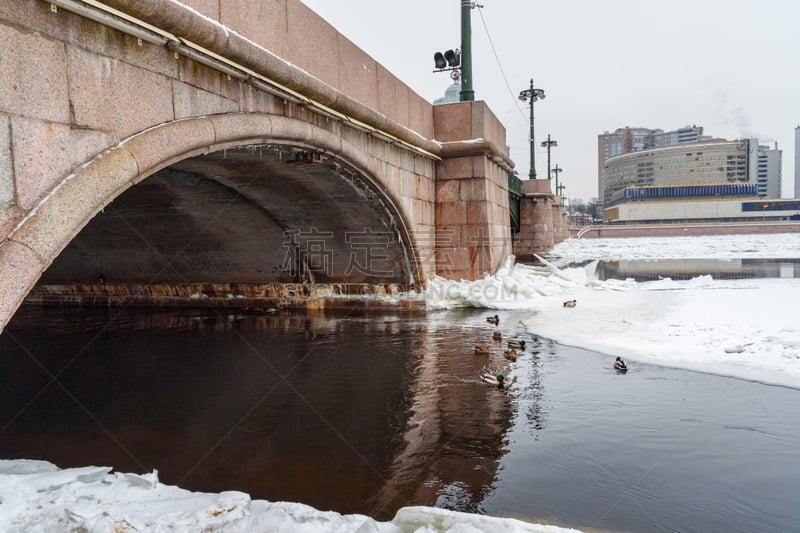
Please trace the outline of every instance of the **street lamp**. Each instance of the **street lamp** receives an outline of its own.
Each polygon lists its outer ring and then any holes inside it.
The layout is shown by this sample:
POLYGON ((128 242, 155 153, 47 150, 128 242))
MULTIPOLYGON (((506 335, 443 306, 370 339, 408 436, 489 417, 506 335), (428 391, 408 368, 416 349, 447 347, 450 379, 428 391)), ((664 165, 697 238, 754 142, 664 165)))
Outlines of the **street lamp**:
POLYGON ((550 155, 551 147, 557 147, 557 141, 551 139, 549 133, 547 140, 542 142, 541 146, 547 148, 548 162, 548 171, 547 178, 551 180, 551 176, 550 155))
POLYGON ((555 190, 557 194, 560 194, 558 180, 558 174, 564 170, 561 168, 556 164, 552 171, 555 175, 556 181, 556 185, 555 190))
POLYGON ((545 97, 545 92, 541 89, 535 89, 533 79, 530 79, 530 88, 520 92, 519 99, 523 101, 530 101, 530 164, 529 179, 536 179, 535 162, 534 120, 534 102, 545 97))

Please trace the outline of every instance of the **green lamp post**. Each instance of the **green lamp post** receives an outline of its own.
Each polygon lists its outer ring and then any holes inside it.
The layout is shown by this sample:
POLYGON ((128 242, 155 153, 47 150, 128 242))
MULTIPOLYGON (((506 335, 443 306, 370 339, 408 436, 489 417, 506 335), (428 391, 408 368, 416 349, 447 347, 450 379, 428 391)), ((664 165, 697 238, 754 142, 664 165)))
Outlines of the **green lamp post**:
POLYGON ((558 194, 560 194, 558 180, 558 174, 564 170, 561 168, 556 164, 552 171, 555 175, 556 181, 556 185, 555 189, 558 194))
POLYGON ((533 79, 530 79, 530 88, 520 92, 519 99, 523 101, 530 101, 530 164, 529 179, 536 179, 535 160, 534 118, 534 102, 545 98, 545 94, 543 90, 534 88, 534 84, 533 79))
POLYGON ((551 148, 557 146, 557 140, 552 140, 549 133, 546 141, 542 141, 541 146, 547 148, 547 155, 548 159, 547 168, 548 168, 547 179, 551 179, 551 148))

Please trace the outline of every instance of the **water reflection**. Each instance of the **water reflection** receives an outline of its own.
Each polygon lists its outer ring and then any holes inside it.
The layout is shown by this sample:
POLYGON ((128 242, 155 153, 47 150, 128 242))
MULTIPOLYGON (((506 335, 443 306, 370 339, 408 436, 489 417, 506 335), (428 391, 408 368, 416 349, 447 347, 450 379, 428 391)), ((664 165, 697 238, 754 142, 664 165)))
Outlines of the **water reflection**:
POLYGON ((475 342, 489 335, 492 327, 458 325, 467 315, 432 326, 425 316, 399 312, 256 316, 237 314, 182 314, 102 309, 27 308, 21 310, 0 338, 0 383, 9 398, 0 408, 0 456, 45 459, 63 467, 97 464, 113 466, 118 471, 146 472, 156 467, 162 481, 201 491, 242 490, 259 499, 298 501, 344 513, 365 513, 385 520, 403 505, 447 505, 460 510, 475 510, 493 483, 511 418, 509 395, 484 384, 477 378, 486 367, 506 364, 501 354, 492 361, 471 351, 475 342), (459 498, 447 498, 457 485, 459 498))
MULTIPOLYGON (((708 274, 715 279, 791 278, 800 278, 800 259, 659 259, 655 260, 638 260, 598 261, 596 272, 599 280, 616 279, 633 279, 640 282, 669 278, 677 280, 684 280, 708 274)), ((584 266, 590 262, 569 264, 572 267, 584 266)))
MULTIPOLYGON (((545 395, 545 389, 540 369, 542 355, 542 351, 534 348, 531 352, 531 363, 525 370, 527 377, 527 383, 529 384, 521 394, 518 400, 521 409, 528 422, 528 426, 531 430, 531 435, 534 440, 538 440, 540 432, 547 427, 547 414, 544 401, 545 395)), ((553 352, 548 352, 551 356, 553 352)))

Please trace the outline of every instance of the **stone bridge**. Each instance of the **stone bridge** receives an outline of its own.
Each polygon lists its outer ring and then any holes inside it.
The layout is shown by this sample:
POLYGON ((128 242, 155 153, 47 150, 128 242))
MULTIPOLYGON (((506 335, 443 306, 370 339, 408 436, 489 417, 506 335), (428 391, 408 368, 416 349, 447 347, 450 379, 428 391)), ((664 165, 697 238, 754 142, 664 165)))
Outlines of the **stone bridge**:
POLYGON ((198 299, 251 304, 265 298, 362 293, 390 293, 422 287, 431 276, 472 279, 494 271, 512 251, 507 180, 514 164, 505 154, 505 129, 482 101, 432 106, 298 0, 251 2, 235 0, 17 0, 0 2, 0 278, 0 331, 24 299, 103 303, 190 304, 198 299))

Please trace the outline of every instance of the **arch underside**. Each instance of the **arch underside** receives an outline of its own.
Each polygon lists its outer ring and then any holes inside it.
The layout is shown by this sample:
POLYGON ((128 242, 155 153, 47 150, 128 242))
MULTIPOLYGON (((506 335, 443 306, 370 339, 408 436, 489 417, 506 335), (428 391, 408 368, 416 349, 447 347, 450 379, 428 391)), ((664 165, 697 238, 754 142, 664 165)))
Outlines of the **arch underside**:
POLYGON ((279 284, 332 285, 339 292, 374 292, 374 286, 407 287, 415 278, 406 250, 404 231, 399 216, 363 175, 330 156, 287 144, 260 144, 230 148, 181 160, 163 169, 125 191, 88 222, 45 271, 28 299, 37 300, 81 300, 145 295, 151 298, 205 295, 235 297, 281 295, 279 284), (265 286, 272 286, 275 290, 265 292, 265 286))

